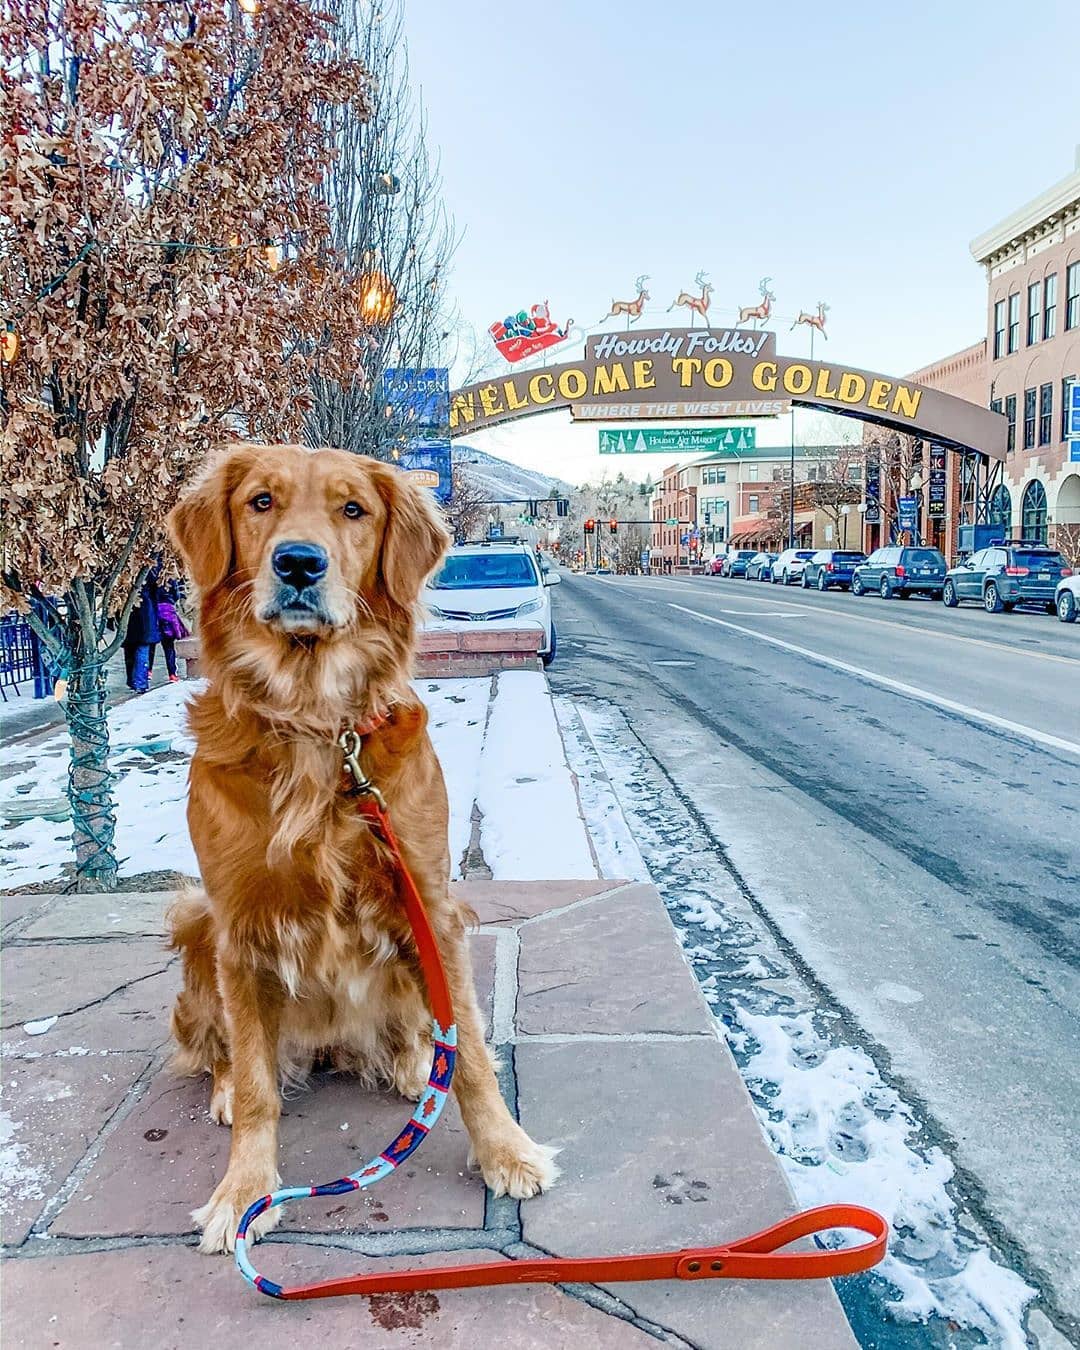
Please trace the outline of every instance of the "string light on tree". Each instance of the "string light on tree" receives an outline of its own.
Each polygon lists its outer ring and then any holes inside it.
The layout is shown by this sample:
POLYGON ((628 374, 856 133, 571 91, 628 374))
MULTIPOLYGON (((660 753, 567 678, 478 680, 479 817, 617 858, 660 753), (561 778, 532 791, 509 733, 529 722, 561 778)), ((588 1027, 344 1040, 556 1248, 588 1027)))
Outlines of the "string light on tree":
POLYGON ((0 336, 0 357, 4 364, 10 364, 14 362, 18 355, 21 340, 13 322, 9 322, 0 336))
POLYGON ((255 16, 261 11, 262 7, 261 0, 238 0, 239 7, 241 11, 250 16, 255 16))
POLYGON ((375 326, 383 326, 390 322, 394 314, 397 303, 396 289, 390 279, 380 271, 369 271, 360 275, 357 285, 357 294, 361 316, 368 325, 375 326))

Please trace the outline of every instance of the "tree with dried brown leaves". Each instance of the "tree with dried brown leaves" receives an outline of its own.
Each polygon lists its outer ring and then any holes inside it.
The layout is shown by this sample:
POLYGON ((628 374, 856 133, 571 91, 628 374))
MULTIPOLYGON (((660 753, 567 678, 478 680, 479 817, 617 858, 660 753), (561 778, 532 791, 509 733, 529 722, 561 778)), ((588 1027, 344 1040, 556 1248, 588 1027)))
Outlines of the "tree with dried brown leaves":
POLYGON ((426 118, 412 90, 400 0, 387 0, 374 14, 358 0, 323 0, 334 21, 336 42, 361 61, 371 76, 370 109, 330 106, 323 113, 336 150, 335 163, 321 185, 336 253, 374 319, 359 363, 341 379, 320 370, 314 379, 306 432, 310 444, 333 444, 354 452, 389 459, 408 443, 411 428, 398 401, 389 402, 382 393, 381 374, 386 367, 420 369, 441 366, 458 341, 459 320, 449 312, 446 297, 447 270, 455 244, 454 229, 443 207, 438 166, 428 147, 426 118))
POLYGON ((0 322, 18 336, 14 359, 0 367, 4 466, 3 583, 7 599, 25 611, 66 684, 65 708, 71 735, 70 784, 78 890, 112 889, 117 870, 105 707, 105 667, 123 636, 135 596, 164 546, 162 519, 183 481, 214 444, 233 435, 294 439, 301 434, 313 373, 335 376, 354 368, 369 335, 345 270, 337 266, 322 187, 334 158, 325 109, 339 108, 362 120, 371 107, 363 63, 336 54, 330 21, 302 0, 188 0, 131 4, 80 0, 12 0, 0 40, 5 72, 0 193, 0 322))

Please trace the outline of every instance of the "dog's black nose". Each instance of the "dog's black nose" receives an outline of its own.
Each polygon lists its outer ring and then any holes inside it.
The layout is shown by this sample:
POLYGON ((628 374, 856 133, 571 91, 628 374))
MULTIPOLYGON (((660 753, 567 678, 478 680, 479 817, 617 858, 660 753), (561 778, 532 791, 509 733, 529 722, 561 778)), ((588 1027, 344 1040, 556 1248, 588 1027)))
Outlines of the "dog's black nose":
POLYGON ((273 571, 281 580, 290 584, 299 590, 319 580, 328 570, 328 556, 326 550, 318 545, 305 542, 283 542, 275 547, 272 557, 273 571))

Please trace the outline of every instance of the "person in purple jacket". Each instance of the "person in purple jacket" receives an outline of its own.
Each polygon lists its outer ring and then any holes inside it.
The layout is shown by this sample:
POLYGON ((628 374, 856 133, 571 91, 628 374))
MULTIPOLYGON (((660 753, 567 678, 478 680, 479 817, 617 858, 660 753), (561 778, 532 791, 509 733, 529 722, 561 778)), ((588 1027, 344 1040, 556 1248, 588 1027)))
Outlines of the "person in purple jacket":
POLYGON ((189 631, 180 617, 177 607, 179 600, 179 587, 175 581, 170 581, 157 587, 157 614, 161 645, 165 656, 169 681, 174 683, 178 680, 175 645, 177 639, 189 637, 189 631))

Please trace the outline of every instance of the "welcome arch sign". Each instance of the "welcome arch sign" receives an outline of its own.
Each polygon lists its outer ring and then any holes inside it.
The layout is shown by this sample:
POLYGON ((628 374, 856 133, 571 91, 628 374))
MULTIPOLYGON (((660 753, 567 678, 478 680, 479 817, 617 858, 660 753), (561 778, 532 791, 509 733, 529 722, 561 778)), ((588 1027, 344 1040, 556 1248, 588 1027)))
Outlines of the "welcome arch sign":
POLYGON ((715 416, 767 414, 784 402, 850 416, 960 450, 975 451, 1000 462, 1006 458, 1007 419, 979 405, 914 382, 840 364, 777 355, 775 333, 734 329, 665 329, 636 333, 606 333, 587 337, 582 359, 477 382, 451 392, 449 417, 452 439, 523 417, 566 408, 590 420, 683 416, 708 418, 710 405, 715 416), (672 410, 693 407, 684 414, 672 410))

